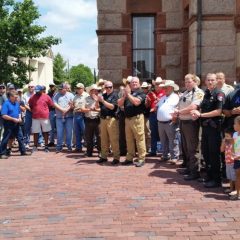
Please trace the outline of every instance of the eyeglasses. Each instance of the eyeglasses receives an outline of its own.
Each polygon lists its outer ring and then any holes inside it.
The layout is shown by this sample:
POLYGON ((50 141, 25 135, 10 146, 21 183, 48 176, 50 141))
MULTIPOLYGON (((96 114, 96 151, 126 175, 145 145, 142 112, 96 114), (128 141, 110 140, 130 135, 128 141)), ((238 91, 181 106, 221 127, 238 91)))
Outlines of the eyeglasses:
POLYGON ((106 86, 105 89, 112 89, 112 86, 106 86))

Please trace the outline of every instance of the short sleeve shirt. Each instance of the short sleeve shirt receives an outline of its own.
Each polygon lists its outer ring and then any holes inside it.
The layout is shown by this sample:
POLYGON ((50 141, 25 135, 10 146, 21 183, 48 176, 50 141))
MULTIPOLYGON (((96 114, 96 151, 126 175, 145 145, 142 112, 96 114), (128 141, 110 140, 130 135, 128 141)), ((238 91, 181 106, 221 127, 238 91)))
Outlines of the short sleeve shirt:
POLYGON ((52 107, 53 105, 52 99, 46 94, 34 94, 29 100, 29 105, 31 109, 32 113, 32 118, 35 119, 49 119, 49 107, 52 107))
POLYGON ((9 100, 6 100, 3 104, 1 112, 2 115, 7 115, 14 118, 19 118, 20 112, 21 114, 20 106, 18 102, 13 103, 9 100))
POLYGON ((117 109, 117 105, 118 95, 117 93, 113 91, 113 92, 108 95, 106 94, 107 93, 103 94, 103 99, 108 102, 114 105, 114 109, 112 110, 108 108, 102 103, 100 103, 100 106, 101 110, 100 115, 105 117, 108 116, 114 117, 117 109))
POLYGON ((157 102, 165 95, 165 91, 162 89, 161 88, 159 92, 154 91, 150 91, 147 95, 147 96, 150 100, 150 111, 154 111, 156 107, 157 102))
MULTIPOLYGON (((53 102, 57 104, 61 107, 64 108, 68 108, 71 101, 72 102, 74 98, 74 95, 72 93, 68 92, 67 92, 63 95, 59 93, 56 94, 53 98, 53 102)), ((60 110, 56 109, 56 117, 58 118, 62 118, 63 116, 62 112, 60 110)), ((71 110, 64 116, 67 117, 73 117, 73 111, 71 110)))
POLYGON ((84 92, 80 95, 77 94, 77 96, 76 94, 73 100, 74 110, 74 112, 84 107, 85 105, 85 100, 88 95, 89 97, 89 94, 85 92, 84 92))
MULTIPOLYGON (((200 106, 202 114, 203 113, 205 113, 220 109, 222 109, 224 103, 225 97, 224 93, 216 88, 211 91, 211 92, 207 89, 206 91, 205 89, 205 94, 202 102, 200 106)), ((210 119, 219 119, 222 117, 214 117, 210 119)), ((206 118, 203 119, 206 120, 206 118)))
MULTIPOLYGON (((178 106, 180 110, 185 108, 192 104, 196 104, 194 105, 198 106, 200 105, 202 101, 204 96, 204 92, 202 90, 198 88, 195 88, 191 91, 185 91, 181 97, 180 97, 178 106)), ((180 114, 179 118, 181 119, 179 120, 188 120, 192 119, 191 114, 180 114)))
POLYGON ((145 111, 145 100, 146 96, 142 90, 140 89, 137 90, 132 92, 131 91, 132 96, 136 97, 136 98, 140 99, 141 102, 140 105, 136 106, 130 102, 130 101, 127 97, 124 102, 124 107, 125 115, 126 117, 130 117, 137 116, 139 114, 143 114, 145 111))
MULTIPOLYGON (((87 109, 95 107, 96 103, 96 102, 91 96, 87 96, 89 97, 86 97, 85 102, 85 108, 89 108, 87 109)), ((100 113, 96 111, 90 111, 85 113, 85 117, 92 119, 95 119, 99 117, 100 113)))

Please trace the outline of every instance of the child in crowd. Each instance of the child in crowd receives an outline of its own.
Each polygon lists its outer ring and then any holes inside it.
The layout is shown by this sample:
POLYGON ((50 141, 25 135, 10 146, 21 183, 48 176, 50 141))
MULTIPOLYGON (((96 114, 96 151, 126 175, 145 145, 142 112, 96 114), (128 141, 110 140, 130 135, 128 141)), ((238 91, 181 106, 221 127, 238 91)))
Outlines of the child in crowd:
POLYGON ((225 131, 225 136, 221 144, 221 152, 225 152, 226 171, 226 176, 230 183, 230 188, 225 191, 225 193, 229 193, 234 191, 235 189, 235 183, 236 177, 234 167, 234 143, 233 134, 234 132, 232 128, 227 128, 225 131))
POLYGON ((237 116, 234 120, 234 130, 237 131, 233 134, 234 144, 234 167, 236 175, 235 187, 236 191, 236 195, 231 196, 230 199, 233 200, 239 200, 240 182, 240 116, 237 116))

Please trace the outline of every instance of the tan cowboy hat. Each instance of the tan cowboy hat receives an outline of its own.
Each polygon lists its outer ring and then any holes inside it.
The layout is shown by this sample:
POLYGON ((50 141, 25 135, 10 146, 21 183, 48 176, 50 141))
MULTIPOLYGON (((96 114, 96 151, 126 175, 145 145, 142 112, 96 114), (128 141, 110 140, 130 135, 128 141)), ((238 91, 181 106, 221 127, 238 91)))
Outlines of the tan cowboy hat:
POLYGON ((99 80, 97 83, 97 86, 101 86, 105 84, 107 81, 108 80, 100 79, 99 80))
POLYGON ((160 84, 160 87, 170 87, 168 86, 173 87, 174 91, 178 91, 179 90, 179 86, 176 84, 175 83, 173 80, 165 80, 165 83, 164 84, 160 84))
POLYGON ((126 77, 128 78, 123 78, 122 81, 124 85, 129 84, 131 81, 133 77, 131 76, 126 77))
POLYGON ((154 85, 157 84, 161 84, 163 81, 161 77, 157 77, 156 80, 152 80, 152 84, 154 85))
POLYGON ((101 90, 101 88, 96 85, 98 84, 93 84, 91 85, 87 87, 86 86, 86 90, 89 94, 90 92, 90 91, 94 89, 95 90, 101 90))

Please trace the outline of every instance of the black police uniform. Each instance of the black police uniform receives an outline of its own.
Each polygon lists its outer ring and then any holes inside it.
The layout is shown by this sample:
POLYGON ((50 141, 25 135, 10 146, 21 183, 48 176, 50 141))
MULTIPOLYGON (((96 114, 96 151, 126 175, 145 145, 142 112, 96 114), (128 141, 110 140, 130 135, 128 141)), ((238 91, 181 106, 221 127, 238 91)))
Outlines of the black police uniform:
MULTIPOLYGON (((221 125, 222 119, 221 115, 216 117, 206 118, 201 118, 202 134, 202 143, 201 141, 202 152, 206 165, 207 175, 209 180, 214 181, 216 185, 220 185, 221 181, 221 176, 220 169, 221 165, 220 156, 221 134, 221 125)), ((218 109, 222 109, 225 96, 223 92, 222 92, 216 88, 212 91, 206 90, 203 100, 200 106, 201 110, 201 113, 205 113, 213 111, 218 109)))
POLYGON ((124 108, 125 116, 128 118, 136 116, 140 114, 144 114, 146 110, 145 104, 145 100, 146 96, 142 90, 140 89, 133 92, 131 92, 131 95, 140 99, 141 100, 141 104, 137 106, 131 103, 131 101, 127 98, 124 103, 124 108))
POLYGON ((108 117, 116 117, 116 112, 118 107, 117 105, 118 95, 117 93, 113 91, 113 92, 108 95, 105 93, 103 94, 103 98, 105 101, 114 105, 114 109, 112 110, 108 108, 102 103, 100 101, 100 107, 101 111, 100 114, 100 118, 103 118, 104 119, 108 117))
MULTIPOLYGON (((231 110, 235 108, 240 107, 240 85, 239 88, 236 89, 228 95, 227 95, 225 103, 222 109, 231 110)), ((228 117, 226 118, 227 126, 233 128, 234 120, 234 118, 238 116, 239 115, 234 115, 230 117, 228 117)))

